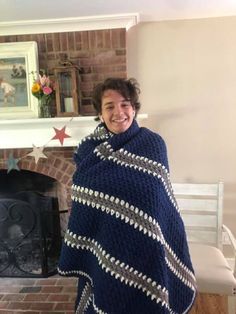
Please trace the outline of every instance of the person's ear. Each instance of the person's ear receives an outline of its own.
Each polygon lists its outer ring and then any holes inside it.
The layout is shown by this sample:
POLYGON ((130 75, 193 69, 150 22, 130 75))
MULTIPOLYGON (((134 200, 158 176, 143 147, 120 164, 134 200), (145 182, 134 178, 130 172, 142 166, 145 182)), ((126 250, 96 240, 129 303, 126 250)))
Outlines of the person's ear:
POLYGON ((134 118, 136 113, 134 110, 133 113, 134 118))
POLYGON ((102 123, 103 121, 104 123, 104 120, 102 116, 103 115, 99 115, 99 117, 102 123))

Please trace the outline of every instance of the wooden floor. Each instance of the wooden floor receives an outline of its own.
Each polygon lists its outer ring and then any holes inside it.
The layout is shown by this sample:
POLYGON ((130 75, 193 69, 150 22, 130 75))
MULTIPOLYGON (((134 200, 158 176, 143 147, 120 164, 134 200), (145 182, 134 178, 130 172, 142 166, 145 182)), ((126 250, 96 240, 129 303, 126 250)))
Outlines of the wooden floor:
POLYGON ((212 294, 199 294, 196 299, 196 301, 192 309, 189 313, 190 314, 227 314, 227 299, 225 296, 221 296, 212 294))

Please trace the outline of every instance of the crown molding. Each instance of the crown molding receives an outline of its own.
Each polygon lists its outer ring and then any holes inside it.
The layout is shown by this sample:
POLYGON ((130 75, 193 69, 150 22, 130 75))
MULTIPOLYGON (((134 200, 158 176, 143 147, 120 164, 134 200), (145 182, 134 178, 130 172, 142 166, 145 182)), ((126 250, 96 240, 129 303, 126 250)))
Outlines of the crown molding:
POLYGON ((108 15, 103 15, 72 18, 47 19, 35 20, 29 20, 9 22, 0 22, 0 36, 32 34, 52 33, 61 32, 83 31, 92 30, 110 29, 119 28, 124 28, 127 30, 131 27, 139 23, 139 13, 132 13, 130 14, 108 15))

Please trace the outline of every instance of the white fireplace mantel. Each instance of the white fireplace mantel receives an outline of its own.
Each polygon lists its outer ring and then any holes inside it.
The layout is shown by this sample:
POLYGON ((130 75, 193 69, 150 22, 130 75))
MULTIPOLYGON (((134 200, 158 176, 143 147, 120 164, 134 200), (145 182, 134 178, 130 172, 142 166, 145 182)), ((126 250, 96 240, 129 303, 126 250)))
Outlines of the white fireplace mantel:
MULTIPOLYGON (((72 137, 64 139, 63 147, 73 147, 77 146, 80 140, 92 132, 98 123, 94 116, 84 117, 52 118, 35 119, 7 120, 0 120, 0 149, 19 148, 27 148, 32 147, 33 144, 38 147, 46 146, 47 147, 61 147, 60 140, 51 140, 55 134, 54 128, 61 129, 66 125, 66 134, 72 137)), ((145 119, 149 116, 146 114, 138 114, 138 121, 145 119)))

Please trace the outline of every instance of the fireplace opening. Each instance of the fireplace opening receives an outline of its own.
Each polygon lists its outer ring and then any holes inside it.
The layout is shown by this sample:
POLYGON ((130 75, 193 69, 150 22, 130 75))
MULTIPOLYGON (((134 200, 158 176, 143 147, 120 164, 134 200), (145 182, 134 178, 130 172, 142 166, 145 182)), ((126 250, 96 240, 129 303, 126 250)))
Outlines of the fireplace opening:
POLYGON ((28 171, 13 172, 8 174, 1 170, 0 173, 0 277, 47 277, 56 273, 56 269, 61 247, 61 232, 58 199, 56 196, 55 179, 46 176, 28 171))
POLYGON ((19 171, 14 170, 7 173, 7 170, 2 169, 0 172, 0 194, 11 194, 16 193, 22 191, 33 191, 38 192, 44 194, 49 194, 56 193, 56 189, 55 189, 57 182, 55 179, 45 175, 27 170, 23 170, 19 171))

